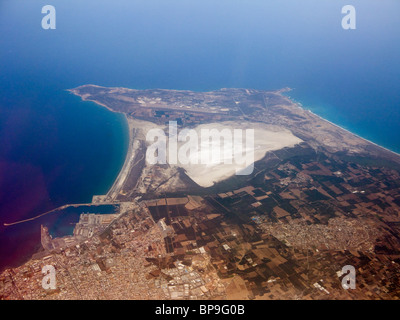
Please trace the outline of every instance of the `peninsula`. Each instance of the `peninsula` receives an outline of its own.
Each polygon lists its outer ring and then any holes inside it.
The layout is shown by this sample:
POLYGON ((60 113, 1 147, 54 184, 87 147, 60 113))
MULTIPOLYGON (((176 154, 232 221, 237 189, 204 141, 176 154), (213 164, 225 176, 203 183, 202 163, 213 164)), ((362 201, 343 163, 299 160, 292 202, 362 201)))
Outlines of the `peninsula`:
POLYGON ((140 90, 124 88, 110 88, 93 85, 85 85, 69 91, 87 101, 92 101, 114 112, 124 113, 129 125, 130 144, 125 163, 117 179, 107 195, 103 197, 101 201, 120 200, 128 200, 144 194, 160 194, 177 192, 185 190, 197 190, 201 187, 221 186, 221 182, 234 174, 234 168, 224 164, 216 166, 184 165, 178 166, 146 166, 145 156, 147 144, 145 138, 148 131, 154 128, 166 129, 169 121, 177 121, 179 128, 193 128, 198 131, 202 128, 256 128, 255 147, 257 151, 255 162, 271 155, 273 151, 303 143, 317 152, 352 157, 362 158, 374 161, 389 163, 395 166, 400 165, 400 157, 396 154, 362 138, 304 109, 284 95, 290 88, 273 91, 265 91, 249 89, 224 89, 208 92, 156 89, 140 90))
MULTIPOLYGON (((69 91, 87 101, 92 101, 112 111, 124 114, 129 124, 129 146, 125 162, 115 182, 106 195, 94 195, 92 205, 115 204, 120 211, 108 216, 82 214, 72 236, 53 239, 44 227, 42 231, 43 250, 22 266, 6 270, 0 274, 0 298, 15 299, 243 299, 400 299, 400 156, 329 122, 306 110, 285 95, 290 89, 267 91, 248 89, 223 89, 207 92, 156 89, 142 90, 85 85, 69 91), (150 164, 145 158, 149 147, 148 132, 155 129, 174 135, 168 125, 176 122, 178 130, 193 129, 195 133, 205 129, 255 129, 253 170, 247 175, 235 175, 236 166, 216 163, 196 166, 171 162, 150 164), (42 265, 56 265, 58 287, 49 291, 41 287, 42 265), (346 281, 344 267, 353 266, 356 271, 357 285, 355 290, 346 290, 341 284, 346 281)), ((207 153, 214 154, 217 150, 210 148, 207 153)))

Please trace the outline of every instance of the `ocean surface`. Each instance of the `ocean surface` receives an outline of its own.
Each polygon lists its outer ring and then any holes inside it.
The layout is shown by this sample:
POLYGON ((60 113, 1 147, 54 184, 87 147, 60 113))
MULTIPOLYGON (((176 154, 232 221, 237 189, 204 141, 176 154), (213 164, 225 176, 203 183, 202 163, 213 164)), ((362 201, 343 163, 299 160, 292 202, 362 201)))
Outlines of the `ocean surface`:
POLYGON ((71 95, 66 89, 89 83, 105 86, 122 86, 141 89, 152 88, 181 89, 202 91, 231 87, 241 87, 268 90, 290 87, 295 89, 288 94, 308 109, 343 127, 391 150, 400 152, 400 2, 396 0, 351 0, 357 11, 357 30, 343 30, 341 26, 341 9, 349 1, 335 0, 287 0, 283 1, 251 0, 148 0, 144 1, 58 0, 47 1, 31 0, 0 0, 0 269, 23 262, 40 246, 40 224, 45 224, 54 230, 62 230, 72 223, 64 214, 52 214, 37 221, 6 227, 1 224, 28 218, 67 203, 89 203, 93 195, 107 192, 120 170, 126 154, 128 138, 127 125, 123 116, 71 95), (56 30, 41 29, 42 7, 48 3, 56 7, 56 30))

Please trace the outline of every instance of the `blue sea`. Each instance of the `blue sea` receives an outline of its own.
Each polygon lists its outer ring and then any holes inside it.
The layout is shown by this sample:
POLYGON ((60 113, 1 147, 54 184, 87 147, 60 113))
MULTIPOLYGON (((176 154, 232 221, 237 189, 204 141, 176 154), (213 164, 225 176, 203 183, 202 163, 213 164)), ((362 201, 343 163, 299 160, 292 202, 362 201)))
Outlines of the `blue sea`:
POLYGON ((118 0, 113 1, 91 0, 0 0, 0 268, 24 262, 40 245, 40 224, 59 227, 64 215, 56 214, 32 222, 5 228, 2 223, 25 219, 67 203, 89 203, 93 195, 107 192, 120 170, 126 154, 128 138, 127 125, 123 116, 71 95, 66 89, 89 83, 105 86, 121 86, 140 89, 155 88, 199 90, 214 90, 230 86, 268 90, 290 87, 294 89, 289 95, 308 109, 370 140, 394 151, 400 152, 400 2, 396 0, 288 0, 282 1, 260 0, 118 0), (341 28, 342 7, 350 3, 356 8, 357 30, 345 30, 341 28), (56 8, 56 30, 41 29, 42 7, 49 4, 56 8))

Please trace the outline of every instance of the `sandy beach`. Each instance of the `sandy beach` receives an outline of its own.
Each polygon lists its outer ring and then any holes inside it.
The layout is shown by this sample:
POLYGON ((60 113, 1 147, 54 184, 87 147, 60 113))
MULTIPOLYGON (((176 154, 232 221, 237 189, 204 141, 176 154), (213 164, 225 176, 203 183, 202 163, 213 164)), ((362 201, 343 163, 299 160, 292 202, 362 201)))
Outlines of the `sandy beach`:
MULTIPOLYGON (((241 121, 224 121, 197 125, 194 128, 200 138, 201 129, 216 129, 220 131, 228 128, 232 133, 234 129, 254 129, 254 159, 251 164, 263 158, 267 152, 294 146, 304 141, 297 136, 298 132, 295 122, 291 122, 292 128, 287 122, 283 125, 240 120, 241 121)), ((342 127, 325 119, 309 110, 305 109, 301 104, 283 93, 293 89, 285 88, 273 92, 285 99, 289 105, 283 106, 289 110, 293 107, 298 110, 295 114, 306 116, 309 122, 308 135, 311 139, 315 138, 320 143, 334 150, 338 151, 347 149, 356 152, 367 149, 368 144, 373 145, 394 155, 400 155, 357 135, 342 127), (337 137, 331 134, 334 130, 339 133, 337 137)), ((112 187, 102 201, 115 201, 123 189, 131 170, 137 164, 135 143, 144 142, 147 147, 153 142, 146 141, 146 133, 153 128, 161 129, 167 134, 167 126, 159 125, 149 121, 133 119, 124 112, 112 109, 104 103, 90 98, 91 94, 80 92, 79 87, 68 91, 79 96, 85 101, 91 101, 111 111, 124 114, 129 127, 129 146, 124 164, 112 187)), ((241 170, 251 167, 248 162, 240 164, 223 160, 218 163, 203 164, 198 161, 201 157, 201 153, 205 152, 211 159, 217 152, 222 154, 223 150, 219 150, 220 146, 212 145, 206 146, 206 150, 199 144, 200 150, 190 153, 191 162, 187 163, 169 163, 173 166, 183 168, 188 176, 201 187, 209 187, 236 174, 241 170)), ((121 88, 107 88, 118 93, 122 90, 133 90, 121 88)), ((178 142, 178 149, 186 143, 178 142)), ((81 87, 90 87, 103 88, 95 85, 81 87)))
MULTIPOLYGON (((366 142, 374 145, 377 147, 381 148, 398 156, 400 156, 400 153, 396 153, 396 152, 386 148, 373 142, 354 133, 322 117, 316 114, 310 110, 308 109, 306 109, 302 108, 307 111, 320 119, 329 123, 332 125, 353 135, 360 139, 364 140, 366 142)), ((298 104, 299 103, 294 102, 294 103, 298 104)), ((300 105, 301 109, 302 107, 300 105)))

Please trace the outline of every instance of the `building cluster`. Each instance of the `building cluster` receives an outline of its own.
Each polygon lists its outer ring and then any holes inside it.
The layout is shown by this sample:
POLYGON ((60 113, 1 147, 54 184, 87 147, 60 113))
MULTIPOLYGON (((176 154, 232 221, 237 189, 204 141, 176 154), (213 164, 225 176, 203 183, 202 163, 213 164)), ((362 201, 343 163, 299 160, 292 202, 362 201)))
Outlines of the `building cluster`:
POLYGON ((398 239, 400 218, 400 175, 394 170, 362 165, 334 158, 324 158, 301 145, 303 157, 290 157, 288 150, 274 152, 281 163, 268 169, 255 168, 257 174, 244 186, 206 196, 187 196, 179 198, 163 198, 125 203, 118 216, 82 215, 74 233, 75 241, 52 239, 44 227, 42 241, 44 250, 22 266, 8 269, 0 274, 0 298, 11 299, 243 299, 400 299, 400 243, 398 239), (343 266, 353 266, 356 273, 356 289, 345 290, 342 286, 343 266), (44 289, 42 268, 47 265, 53 266, 56 271, 56 289, 44 289))

